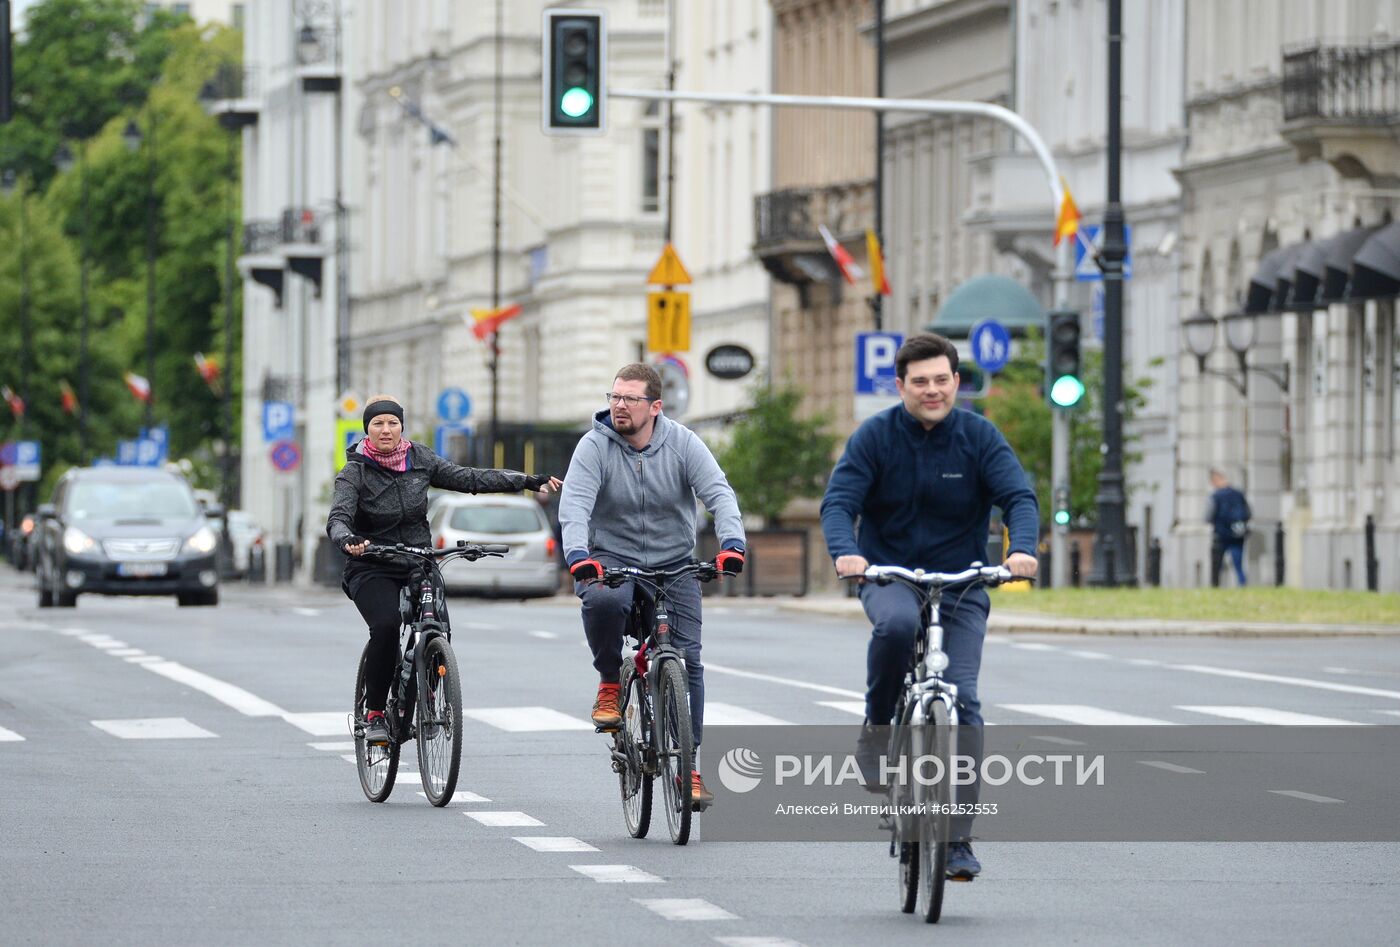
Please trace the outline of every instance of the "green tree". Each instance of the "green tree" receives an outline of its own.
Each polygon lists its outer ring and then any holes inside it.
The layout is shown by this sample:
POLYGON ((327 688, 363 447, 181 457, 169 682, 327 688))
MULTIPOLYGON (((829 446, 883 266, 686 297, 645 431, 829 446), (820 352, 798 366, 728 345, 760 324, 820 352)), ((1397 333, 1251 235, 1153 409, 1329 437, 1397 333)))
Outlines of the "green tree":
MULTIPOLYGON (((1036 490, 1043 525, 1048 525, 1052 512, 1052 412, 1043 395, 1043 335, 1032 328, 1007 367, 994 378, 990 392, 983 401, 984 415, 998 426, 1021 461, 1036 490)), ((1103 357, 1100 349, 1084 348, 1082 362, 1085 397, 1070 413, 1071 512, 1074 518, 1096 518, 1097 477, 1101 469, 1103 357)), ((1145 391, 1151 383, 1150 378, 1124 384, 1124 424, 1128 424, 1145 403, 1145 391)), ((1125 449, 1124 464, 1136 462, 1141 455, 1125 449)), ((1125 434, 1125 448, 1137 438, 1125 434)))
POLYGON ((765 385, 754 388, 753 405, 744 417, 731 427, 729 442, 718 452, 717 459, 735 492, 742 511, 775 523, 791 499, 820 496, 832 464, 832 454, 839 438, 828 430, 830 419, 821 414, 803 419, 797 414, 803 398, 802 390, 790 385, 777 389, 765 385))

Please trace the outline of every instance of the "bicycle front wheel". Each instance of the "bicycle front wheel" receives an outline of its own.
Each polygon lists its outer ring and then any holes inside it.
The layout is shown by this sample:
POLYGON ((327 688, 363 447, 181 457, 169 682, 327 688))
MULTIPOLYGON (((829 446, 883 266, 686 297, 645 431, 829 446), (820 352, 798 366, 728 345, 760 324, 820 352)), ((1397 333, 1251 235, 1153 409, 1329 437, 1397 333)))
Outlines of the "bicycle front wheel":
POLYGON ((446 806, 453 796, 458 778, 463 740, 461 690, 458 668, 451 648, 444 637, 433 637, 424 646, 418 669, 418 701, 417 744, 421 780, 426 797, 434 807, 446 806))
MULTIPOLYGON (((915 785, 915 797, 926 807, 921 815, 918 845, 919 854, 918 913, 929 923, 936 923, 940 919, 946 878, 946 861, 950 839, 949 776, 930 786, 915 785)), ((911 736, 920 754, 936 755, 943 765, 941 771, 946 774, 951 773, 951 727, 947 706, 940 700, 930 700, 926 725, 916 728, 911 736)))
POLYGON ((662 660, 657 676, 656 721, 656 746, 663 789, 667 820, 672 840, 676 845, 686 845, 691 831, 692 805, 691 797, 694 750, 685 676, 679 659, 662 660))
POLYGON ((366 797, 372 802, 381 803, 387 800, 394 787, 399 757, 399 746, 396 742, 388 745, 373 745, 364 740, 363 727, 366 716, 366 679, 369 648, 368 642, 361 655, 356 680, 353 710, 353 726, 356 762, 359 778, 366 797))
POLYGON ((615 736, 620 787, 626 825, 631 836, 640 839, 647 835, 650 823, 653 797, 653 776, 645 771, 645 757, 650 715, 645 703, 646 683, 643 677, 625 671, 623 679, 622 725, 615 736))

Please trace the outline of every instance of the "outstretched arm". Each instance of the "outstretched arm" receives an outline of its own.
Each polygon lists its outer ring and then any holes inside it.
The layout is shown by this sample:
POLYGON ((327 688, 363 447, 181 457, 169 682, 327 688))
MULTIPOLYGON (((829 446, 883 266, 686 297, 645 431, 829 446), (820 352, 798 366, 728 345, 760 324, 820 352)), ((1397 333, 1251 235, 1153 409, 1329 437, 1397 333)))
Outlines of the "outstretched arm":
POLYGON ((560 482, 557 478, 547 475, 532 475, 512 470, 500 469, 463 467, 452 463, 433 453, 429 473, 431 486, 467 493, 512 493, 524 490, 558 489, 560 482))

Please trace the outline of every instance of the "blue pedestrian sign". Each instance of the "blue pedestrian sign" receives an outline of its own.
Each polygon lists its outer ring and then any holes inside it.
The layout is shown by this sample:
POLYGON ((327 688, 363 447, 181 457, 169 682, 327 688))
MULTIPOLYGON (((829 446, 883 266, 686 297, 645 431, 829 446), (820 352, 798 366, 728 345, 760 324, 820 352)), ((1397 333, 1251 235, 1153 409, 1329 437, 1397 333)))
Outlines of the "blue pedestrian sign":
POLYGON ((440 418, 448 424, 456 424, 470 416, 472 404, 471 400, 465 391, 459 387, 448 387, 442 391, 437 401, 437 411, 440 418))
POLYGON ((139 439, 147 439, 155 441, 163 446, 168 445, 169 439, 169 429, 167 425, 159 425, 149 428, 142 428, 139 435, 139 439))
POLYGON ((895 355, 903 342, 903 335, 898 333, 870 332, 856 335, 855 390, 856 395, 897 395, 895 355))
POLYGON ((137 440, 122 440, 117 442, 116 457, 116 464, 123 466, 133 466, 136 464, 137 452, 137 440))
MULTIPOLYGON (((1085 246, 1086 242, 1095 250, 1101 250, 1103 240, 1102 227, 1098 225, 1081 225, 1079 235, 1074 242, 1074 273, 1076 281, 1087 282, 1102 281, 1102 275, 1095 254, 1088 251, 1085 246)), ((1125 280, 1132 277, 1132 228, 1124 224, 1124 241, 1128 249, 1123 262, 1123 276, 1125 280)))
POLYGON ((165 461, 168 451, 166 443, 153 438, 143 437, 135 440, 136 450, 135 465, 146 467, 158 467, 165 461))
POLYGON ((294 405, 289 401, 263 401, 262 419, 264 440, 269 443, 289 439, 295 435, 295 414, 294 405))
POLYGON ((1011 339, 1008 330, 995 320, 984 320, 973 327, 969 336, 973 359, 980 368, 989 373, 995 373, 1001 371, 1009 361, 1011 352, 1011 339))

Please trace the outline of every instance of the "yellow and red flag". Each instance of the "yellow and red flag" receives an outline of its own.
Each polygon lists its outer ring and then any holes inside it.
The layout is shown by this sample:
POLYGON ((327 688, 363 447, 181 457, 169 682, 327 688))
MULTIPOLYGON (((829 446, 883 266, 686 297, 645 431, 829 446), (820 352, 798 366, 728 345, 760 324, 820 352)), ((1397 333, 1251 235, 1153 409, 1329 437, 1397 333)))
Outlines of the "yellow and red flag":
POLYGON ((79 406, 77 397, 69 383, 65 379, 60 381, 60 394, 62 411, 70 415, 75 414, 79 406))
POLYGON ((521 314, 523 305, 517 303, 495 309, 471 309, 471 315, 472 321, 470 325, 473 333, 478 339, 485 340, 487 336, 497 332, 501 324, 521 314))
POLYGON ((1077 234, 1079 222, 1081 215, 1075 203, 1066 181, 1062 176, 1061 181, 1063 193, 1061 204, 1058 212, 1053 243, 1057 246, 1061 240, 1066 237, 1072 238, 1077 234))
POLYGON ((880 240, 873 230, 867 229, 866 233, 867 247, 867 254, 873 290, 877 295, 890 296, 892 292, 885 269, 880 240))
POLYGON ((221 387, 219 382, 221 371, 219 364, 214 358, 206 357, 201 351, 194 354, 194 361, 199 375, 216 395, 221 394, 221 387))

